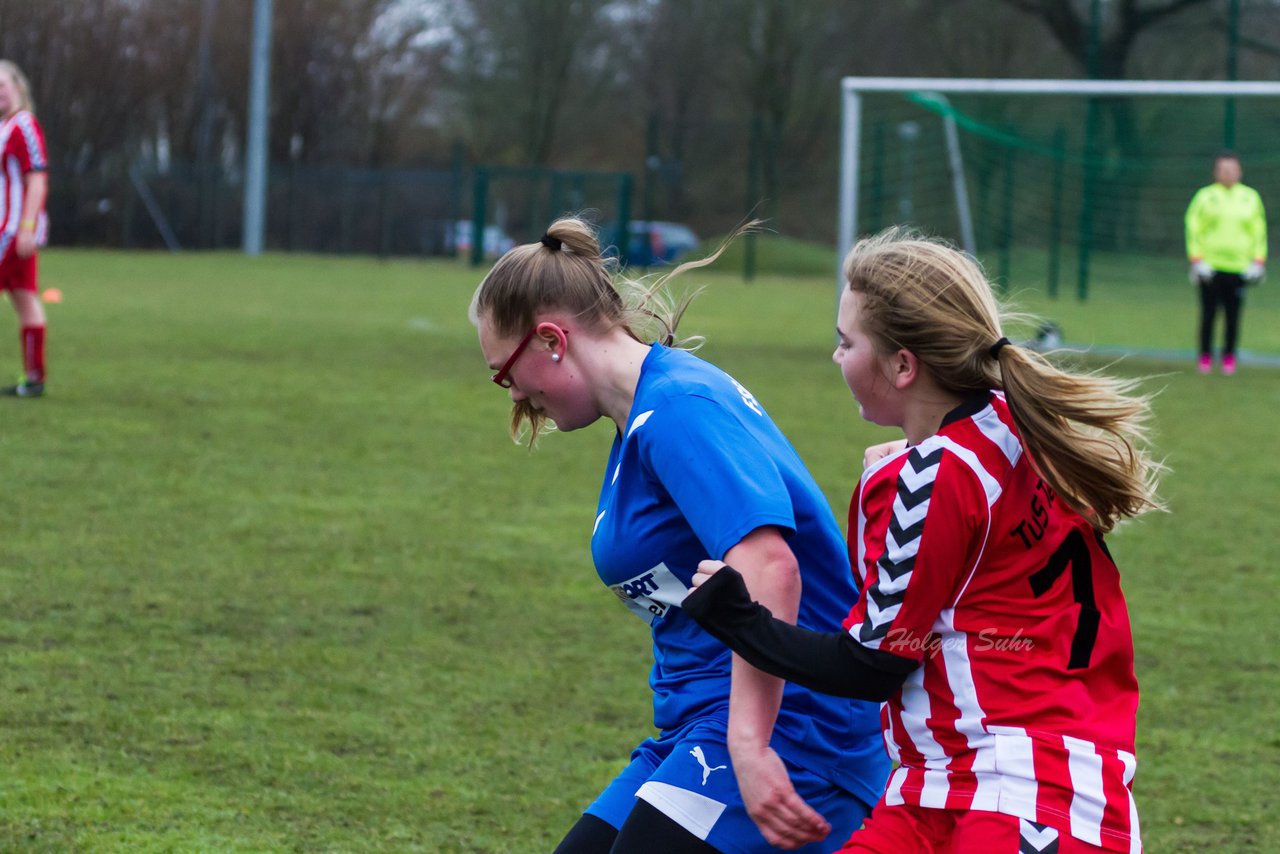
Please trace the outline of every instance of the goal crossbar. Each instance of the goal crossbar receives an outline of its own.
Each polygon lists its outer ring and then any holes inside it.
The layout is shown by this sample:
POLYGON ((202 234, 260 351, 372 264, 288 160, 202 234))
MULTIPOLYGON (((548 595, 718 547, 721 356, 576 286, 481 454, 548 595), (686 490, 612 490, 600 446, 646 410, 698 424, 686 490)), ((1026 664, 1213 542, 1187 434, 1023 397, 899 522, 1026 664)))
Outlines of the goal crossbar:
POLYGON ((931 78, 887 77, 846 77, 841 80, 843 92, 898 92, 909 91, 1022 94, 1120 96, 1133 95, 1268 96, 1280 95, 1280 81, 1202 81, 1132 80, 1025 79, 931 78))

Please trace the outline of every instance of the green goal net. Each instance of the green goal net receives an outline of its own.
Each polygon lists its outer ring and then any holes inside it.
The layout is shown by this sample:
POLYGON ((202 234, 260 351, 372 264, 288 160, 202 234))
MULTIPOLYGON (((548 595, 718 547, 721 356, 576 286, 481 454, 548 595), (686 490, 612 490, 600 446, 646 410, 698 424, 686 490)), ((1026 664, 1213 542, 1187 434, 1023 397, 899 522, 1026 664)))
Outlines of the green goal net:
POLYGON ((1228 147, 1241 157, 1245 181, 1280 212, 1280 84, 1077 81, 908 80, 851 78, 844 82, 844 135, 841 212, 841 254, 858 237, 898 223, 947 238, 977 255, 1000 287, 1044 290, 1051 296, 1087 298, 1092 288, 1124 286, 1141 258, 1156 275, 1181 276, 1184 265, 1183 216, 1194 190, 1210 182, 1214 156, 1228 147))

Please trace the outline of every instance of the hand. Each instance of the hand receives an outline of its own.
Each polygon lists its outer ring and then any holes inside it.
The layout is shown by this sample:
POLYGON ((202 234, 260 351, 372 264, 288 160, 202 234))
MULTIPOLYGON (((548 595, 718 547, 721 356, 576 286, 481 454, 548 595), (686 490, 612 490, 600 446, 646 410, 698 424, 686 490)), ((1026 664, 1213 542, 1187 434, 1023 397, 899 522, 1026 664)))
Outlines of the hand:
POLYGON ((21 229, 17 235, 15 245, 15 251, 18 258, 25 259, 30 257, 35 253, 36 247, 35 233, 28 229, 21 229))
POLYGON ((753 600, 742 575, 730 566, 719 560, 707 560, 702 562, 692 579, 692 587, 681 602, 681 608, 705 629, 724 640, 717 632, 718 628, 749 620, 756 616, 757 603, 753 600))
POLYGON ((716 560, 705 560, 700 562, 696 572, 692 579, 692 583, 695 588, 699 587, 718 571, 727 565, 722 561, 716 560))
POLYGON ((1242 274, 1242 278, 1247 282, 1251 284, 1259 282, 1265 277, 1265 263, 1255 259, 1242 274))
POLYGON ((735 775, 748 813, 770 845, 784 849, 793 849, 824 839, 831 831, 831 825, 797 794, 783 762, 773 749, 767 746, 744 748, 731 746, 730 750, 735 775))
POLYGON ((880 460, 899 452, 907 446, 906 438, 898 440, 882 443, 868 447, 864 453, 863 463, 864 469, 869 467, 880 460))
POLYGON ((1192 259, 1189 274, 1189 279, 1192 285, 1197 285, 1206 282, 1214 276, 1215 270, 1202 259, 1192 259))

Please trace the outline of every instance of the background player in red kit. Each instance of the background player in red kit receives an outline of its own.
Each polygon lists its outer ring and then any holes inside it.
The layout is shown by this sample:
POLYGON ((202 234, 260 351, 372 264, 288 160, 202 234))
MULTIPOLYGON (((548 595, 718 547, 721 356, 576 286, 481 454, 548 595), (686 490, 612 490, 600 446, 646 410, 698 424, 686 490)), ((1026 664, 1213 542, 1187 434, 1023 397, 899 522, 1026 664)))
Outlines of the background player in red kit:
POLYGON ((732 567, 705 560, 682 608, 756 667, 822 691, 884 702, 882 721, 890 753, 900 764, 867 822, 841 850, 849 852, 1085 852, 1142 850, 1132 789, 1137 693, 1129 622, 1117 571, 1102 536, 1119 520, 1160 506, 1153 487, 1161 467, 1142 451, 1148 404, 1127 382, 1065 372, 1002 336, 1000 311, 985 276, 967 256, 941 243, 889 233, 860 242, 846 259, 834 357, 865 419, 904 430, 907 441, 870 465, 863 476, 850 511, 849 546, 862 591, 840 633, 818 633, 782 623, 750 598, 732 567))
POLYGON ((43 132, 34 115, 28 82, 18 67, 8 60, 0 60, 0 289, 6 290, 19 318, 24 377, 17 384, 3 389, 4 394, 22 397, 38 397, 44 392, 46 316, 38 294, 36 249, 47 239, 47 221, 44 208, 47 193, 47 161, 43 132))

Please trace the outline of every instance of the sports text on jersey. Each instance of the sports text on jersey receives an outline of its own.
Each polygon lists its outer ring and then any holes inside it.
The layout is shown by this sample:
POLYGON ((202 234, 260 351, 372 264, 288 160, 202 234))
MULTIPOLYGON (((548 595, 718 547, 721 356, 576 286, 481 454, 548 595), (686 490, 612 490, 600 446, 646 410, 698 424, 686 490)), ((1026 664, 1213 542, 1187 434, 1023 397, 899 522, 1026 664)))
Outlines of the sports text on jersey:
POLYGON ((651 569, 610 588, 620 601, 639 617, 647 622, 652 623, 665 617, 672 606, 680 604, 690 589, 683 583, 662 563, 651 569))
POLYGON ((1025 547, 1029 549, 1042 539, 1047 529, 1049 510, 1057 499, 1056 492, 1040 478, 1036 485, 1036 491, 1031 497, 1028 516, 1016 524, 1009 535, 1020 537, 1025 547))

